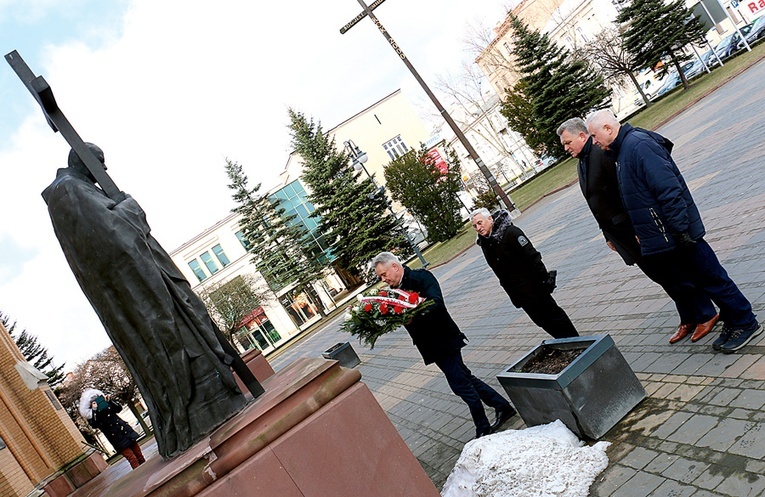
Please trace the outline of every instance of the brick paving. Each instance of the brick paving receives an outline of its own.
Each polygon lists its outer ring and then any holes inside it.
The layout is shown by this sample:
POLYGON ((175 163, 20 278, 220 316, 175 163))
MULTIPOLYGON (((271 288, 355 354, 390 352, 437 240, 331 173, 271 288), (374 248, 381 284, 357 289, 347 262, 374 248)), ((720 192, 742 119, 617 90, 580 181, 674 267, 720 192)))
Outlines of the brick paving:
MULTIPOLYGON (((575 184, 542 200, 515 220, 543 255, 547 267, 558 269, 557 299, 583 335, 609 333, 647 390, 649 396, 603 438, 610 442, 608 468, 598 477, 590 492, 592 496, 634 497, 657 496, 765 496, 765 362, 762 336, 734 355, 715 353, 710 346, 720 328, 695 344, 687 340, 671 346, 667 341, 679 321, 668 297, 635 267, 627 267, 606 246, 575 184)), ((765 92, 758 82, 765 80, 765 62, 760 62, 657 130, 675 142, 674 155, 694 195, 707 229, 706 237, 727 270, 753 304, 760 319, 765 322, 765 168, 761 133, 765 126, 765 92)), ((351 341, 362 362, 359 368, 364 381, 439 489, 474 431, 466 406, 451 392, 436 366, 425 367, 403 328, 379 340, 373 351, 351 341)), ((448 309, 471 341, 462 352, 474 373, 502 391, 495 376, 548 336, 511 304, 475 246, 433 271, 442 285, 448 309)), ((299 356, 318 356, 331 346, 351 338, 339 331, 339 317, 268 360, 278 370, 299 356)), ((516 417, 508 428, 524 428, 523 422, 516 417)))

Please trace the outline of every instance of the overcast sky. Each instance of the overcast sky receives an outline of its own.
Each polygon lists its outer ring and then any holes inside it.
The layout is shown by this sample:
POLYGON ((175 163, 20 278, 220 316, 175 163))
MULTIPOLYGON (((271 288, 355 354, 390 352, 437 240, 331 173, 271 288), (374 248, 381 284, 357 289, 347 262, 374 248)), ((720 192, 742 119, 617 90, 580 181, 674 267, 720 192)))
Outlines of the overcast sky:
MULTIPOLYGON (((223 166, 227 156, 243 165, 253 184, 261 181, 266 189, 275 185, 290 152, 287 109, 295 108, 331 128, 400 87, 415 106, 427 107, 427 97, 374 25, 366 19, 342 36, 338 30, 362 10, 356 0, 265 2, 219 0, 215 2, 147 0, 0 0, 0 47, 3 55, 17 49, 36 75, 43 75, 51 86, 60 107, 83 139, 97 143, 105 152, 110 174, 120 188, 134 197, 144 207, 154 235, 168 252, 227 215, 232 207, 223 166)), ((0 62, 0 256, 0 310, 36 336, 52 352, 58 364, 65 361, 70 369, 110 344, 106 334, 71 273, 55 237, 40 192, 53 180, 57 168, 65 166, 69 147, 60 135, 51 131, 30 95, 4 60, 0 62)), ((388 0, 374 12, 432 89, 437 75, 457 74, 463 61, 473 59, 464 42, 470 26, 492 27, 504 17, 508 0, 388 0)))

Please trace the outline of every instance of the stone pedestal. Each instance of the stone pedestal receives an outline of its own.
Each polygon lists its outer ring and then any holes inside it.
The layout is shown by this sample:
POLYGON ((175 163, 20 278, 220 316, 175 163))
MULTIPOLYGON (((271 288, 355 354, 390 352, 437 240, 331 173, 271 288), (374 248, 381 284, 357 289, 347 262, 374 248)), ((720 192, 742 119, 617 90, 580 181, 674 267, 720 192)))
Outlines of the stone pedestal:
POLYGON ((545 341, 503 372, 497 378, 527 426, 546 424, 559 419, 573 432, 580 437, 600 438, 636 406, 647 395, 644 389, 609 335, 598 335, 550 340, 545 341), (550 349, 557 350, 583 350, 580 355, 557 374, 522 373, 523 366, 533 358, 550 349))
MULTIPOLYGON (((249 369, 261 384, 268 378, 274 374, 274 370, 270 365, 259 349, 253 348, 244 353, 241 357, 249 369)), ((247 392, 249 391, 234 371, 235 381, 242 392, 247 392)))
POLYGON ((91 487, 75 493, 78 497, 108 496, 113 497, 142 496, 211 497, 264 496, 295 497, 388 497, 392 495, 415 495, 419 497, 438 497, 439 493, 365 385, 361 383, 359 371, 340 367, 337 361, 303 358, 263 381, 265 393, 206 439, 170 461, 154 458, 116 481, 109 481, 108 475, 91 487))

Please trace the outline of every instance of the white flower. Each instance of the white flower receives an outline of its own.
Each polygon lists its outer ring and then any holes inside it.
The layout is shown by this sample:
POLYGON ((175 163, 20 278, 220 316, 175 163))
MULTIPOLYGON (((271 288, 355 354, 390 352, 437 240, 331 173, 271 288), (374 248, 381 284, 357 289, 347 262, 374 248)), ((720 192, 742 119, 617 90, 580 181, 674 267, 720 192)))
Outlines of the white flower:
POLYGON ((344 320, 346 321, 350 321, 352 318, 352 316, 350 312, 348 312, 344 314, 344 320))
POLYGON ((359 294, 356 295, 357 300, 360 302, 363 300, 363 295, 359 293, 359 294))

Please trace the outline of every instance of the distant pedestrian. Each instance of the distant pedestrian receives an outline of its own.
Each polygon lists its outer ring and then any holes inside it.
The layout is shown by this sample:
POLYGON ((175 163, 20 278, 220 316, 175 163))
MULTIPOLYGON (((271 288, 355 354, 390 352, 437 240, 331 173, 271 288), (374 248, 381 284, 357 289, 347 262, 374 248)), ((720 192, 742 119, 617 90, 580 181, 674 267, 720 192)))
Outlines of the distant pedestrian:
POLYGON ((684 279, 705 292, 719 308, 720 319, 724 324, 721 334, 712 344, 715 350, 731 353, 741 349, 763 330, 757 320, 750 303, 731 279, 704 238, 705 231, 700 214, 683 177, 670 154, 673 144, 658 133, 636 129, 627 123, 621 125, 609 109, 593 113, 587 118, 587 126, 595 144, 610 152, 616 159, 621 198, 633 224, 640 246, 642 255, 662 270, 669 272, 678 271, 684 279))
POLYGON ((139 436, 128 424, 117 415, 122 409, 121 405, 106 398, 103 393, 95 389, 87 389, 83 393, 80 400, 80 413, 92 427, 99 429, 116 451, 122 455, 134 469, 145 462, 140 446, 137 442, 139 436))
POLYGON ((584 121, 580 118, 572 118, 563 123, 556 131, 565 150, 579 160, 577 168, 580 188, 605 238, 608 247, 619 254, 627 265, 636 265, 652 280, 662 286, 675 304, 680 318, 680 324, 668 341, 674 344, 689 335, 694 343, 709 333, 720 317, 711 299, 691 282, 655 263, 655 259, 643 257, 629 216, 620 198, 615 159, 593 143, 584 121))
POLYGON ((378 277, 392 287, 417 292, 420 296, 432 302, 429 308, 417 315, 405 326, 426 365, 434 363, 443 372, 452 391, 468 405, 476 430, 476 437, 480 437, 494 432, 506 421, 517 413, 506 399, 486 383, 474 376, 463 361, 461 350, 465 345, 466 338, 450 315, 445 305, 439 283, 431 272, 425 269, 412 270, 401 263, 395 255, 389 252, 381 252, 371 262, 378 277), (490 424, 483 406, 483 402, 496 410, 494 423, 490 424))
POLYGON ((482 208, 470 213, 470 220, 478 235, 476 242, 481 248, 487 262, 498 278, 501 285, 516 308, 522 308, 534 323, 555 338, 577 337, 579 334, 565 311, 560 307, 552 296, 555 285, 555 273, 548 271, 542 261, 542 257, 521 229, 514 225, 508 210, 500 210, 492 214, 488 209, 482 208))

